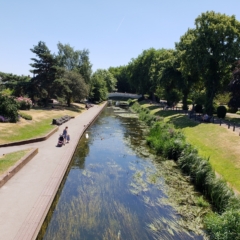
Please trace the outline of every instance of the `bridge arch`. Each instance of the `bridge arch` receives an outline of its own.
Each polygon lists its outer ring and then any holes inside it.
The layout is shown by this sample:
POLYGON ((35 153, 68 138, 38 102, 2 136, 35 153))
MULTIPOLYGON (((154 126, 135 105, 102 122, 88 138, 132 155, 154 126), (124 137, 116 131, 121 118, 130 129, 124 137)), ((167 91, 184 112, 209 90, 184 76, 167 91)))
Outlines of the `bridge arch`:
POLYGON ((114 92, 112 93, 108 93, 108 98, 121 97, 136 99, 138 99, 143 96, 141 95, 129 93, 122 93, 118 92, 114 92))

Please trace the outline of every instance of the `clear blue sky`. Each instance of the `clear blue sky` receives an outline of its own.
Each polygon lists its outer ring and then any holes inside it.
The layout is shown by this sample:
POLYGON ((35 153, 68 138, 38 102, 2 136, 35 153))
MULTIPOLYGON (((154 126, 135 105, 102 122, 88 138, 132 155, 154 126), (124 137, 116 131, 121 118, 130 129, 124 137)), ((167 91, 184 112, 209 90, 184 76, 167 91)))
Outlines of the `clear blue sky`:
POLYGON ((36 56, 29 50, 40 41, 44 41, 48 47, 53 53, 57 53, 57 43, 69 44, 76 50, 88 49, 90 52, 90 60, 93 65, 93 70, 101 68, 106 69, 112 66, 126 65, 132 58, 136 58, 142 51, 152 47, 156 49, 163 48, 174 48, 175 44, 188 29, 194 27, 194 21, 202 12, 211 11, 211 10, 229 15, 235 15, 236 19, 240 21, 240 0, 230 0, 226 1, 214 0, 144 0, 101 0, 43 0, 39 1, 33 0, 0 0, 0 29, 1 33, 0 56, 0 71, 8 73, 29 75, 31 59, 36 56))

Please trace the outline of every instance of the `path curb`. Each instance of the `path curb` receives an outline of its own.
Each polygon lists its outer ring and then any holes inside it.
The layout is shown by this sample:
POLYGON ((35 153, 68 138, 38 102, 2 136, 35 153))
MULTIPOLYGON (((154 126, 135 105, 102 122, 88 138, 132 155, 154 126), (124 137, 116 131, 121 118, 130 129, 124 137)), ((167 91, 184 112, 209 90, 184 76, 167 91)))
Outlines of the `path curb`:
POLYGON ((7 172, 0 176, 0 187, 1 187, 10 179, 25 165, 38 153, 38 148, 35 148, 33 149, 19 160, 11 167, 7 170, 7 172))

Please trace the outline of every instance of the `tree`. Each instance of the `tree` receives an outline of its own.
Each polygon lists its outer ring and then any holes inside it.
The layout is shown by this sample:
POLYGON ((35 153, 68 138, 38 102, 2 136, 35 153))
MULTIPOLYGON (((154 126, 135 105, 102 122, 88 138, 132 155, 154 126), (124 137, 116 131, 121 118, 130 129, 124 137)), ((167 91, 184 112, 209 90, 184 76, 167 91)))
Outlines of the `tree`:
POLYGON ((34 76, 31 80, 30 88, 31 92, 31 98, 34 99, 34 95, 41 98, 45 98, 47 103, 49 99, 54 97, 55 95, 56 97, 57 90, 56 85, 55 87, 54 82, 57 77, 58 60, 57 59, 50 51, 44 42, 40 41, 31 51, 37 55, 37 58, 31 58, 31 60, 35 63, 31 63, 30 66, 34 69, 30 70, 34 75, 34 76))
POLYGON ((195 63, 199 73, 202 77, 206 91, 206 99, 205 108, 208 114, 213 114, 213 101, 217 93, 226 87, 232 72, 232 66, 236 60, 240 58, 240 23, 235 18, 235 16, 229 16, 211 11, 204 13, 198 17, 195 21, 196 28, 194 32, 194 36, 192 43, 195 49, 193 56, 195 60, 194 65, 195 63))
MULTIPOLYGON (((76 71, 65 71, 65 72, 62 79, 61 79, 61 83, 63 87, 62 91, 67 101, 68 106, 70 106, 71 102, 74 101, 79 101, 87 97, 88 95, 88 87, 81 75, 76 71)), ((59 81, 60 82, 59 78, 57 81, 59 81)))
POLYGON ((113 75, 112 73, 107 70, 99 69, 95 72, 95 76, 96 74, 100 77, 106 82, 107 91, 110 92, 114 91, 116 88, 116 84, 117 80, 113 75))
POLYGON ((75 51, 69 44, 65 44, 65 45, 59 42, 57 45, 58 49, 58 53, 57 58, 58 58, 59 66, 64 68, 68 71, 76 70, 79 63, 79 61, 80 51, 75 51))
POLYGON ((132 87, 129 82, 129 75, 127 70, 127 66, 121 66, 117 67, 111 67, 107 70, 117 79, 116 88, 118 92, 119 92, 136 93, 135 88, 132 87))
POLYGON ((26 76, 22 75, 22 76, 11 74, 6 74, 8 73, 3 74, 3 72, 1 76, 2 82, 5 88, 11 89, 12 95, 17 96, 23 96, 28 95, 28 89, 30 84, 30 80, 31 80, 30 76, 26 76))
POLYGON ((240 60, 236 62, 236 66, 232 74, 232 79, 229 84, 229 90, 231 94, 230 96, 230 100, 228 104, 230 108, 236 108, 236 109, 240 107, 240 60))
POLYGON ((167 103, 170 107, 180 101, 182 95, 180 90, 182 86, 182 75, 180 71, 178 70, 179 64, 176 57, 176 51, 169 49, 171 50, 165 50, 162 54, 158 61, 158 65, 159 65, 158 69, 159 87, 158 92, 161 92, 164 99, 167 100, 167 103), (162 89, 162 91, 159 90, 162 89))
POLYGON ((81 74, 86 83, 86 84, 90 84, 92 72, 92 65, 89 59, 89 50, 85 49, 83 49, 80 53, 79 59, 78 68, 79 73, 81 74))
POLYGON ((182 92, 183 96, 182 102, 183 104, 183 109, 187 109, 187 99, 189 98, 193 101, 193 107, 196 101, 196 100, 204 88, 200 76, 196 62, 195 55, 196 57, 196 46, 194 45, 195 41, 194 42, 195 38, 194 31, 196 31, 192 29, 188 29, 188 31, 180 38, 180 42, 175 44, 177 52, 176 56, 179 64, 178 68, 182 75, 180 86, 179 86, 182 92))
POLYGON ((92 75, 91 80, 90 94, 89 96, 91 100, 95 101, 100 102, 107 99, 108 90, 107 85, 107 83, 105 79, 103 73, 102 75, 102 70, 98 70, 92 75))

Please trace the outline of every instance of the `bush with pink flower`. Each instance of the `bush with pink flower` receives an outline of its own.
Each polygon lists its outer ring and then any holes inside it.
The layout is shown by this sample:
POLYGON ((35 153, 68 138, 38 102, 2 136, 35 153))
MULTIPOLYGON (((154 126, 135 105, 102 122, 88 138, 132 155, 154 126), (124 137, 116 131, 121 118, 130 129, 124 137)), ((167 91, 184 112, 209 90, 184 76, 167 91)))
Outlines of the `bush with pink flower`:
POLYGON ((19 97, 15 99, 18 105, 18 109, 23 110, 29 110, 32 106, 32 100, 29 98, 23 97, 19 97))

